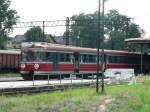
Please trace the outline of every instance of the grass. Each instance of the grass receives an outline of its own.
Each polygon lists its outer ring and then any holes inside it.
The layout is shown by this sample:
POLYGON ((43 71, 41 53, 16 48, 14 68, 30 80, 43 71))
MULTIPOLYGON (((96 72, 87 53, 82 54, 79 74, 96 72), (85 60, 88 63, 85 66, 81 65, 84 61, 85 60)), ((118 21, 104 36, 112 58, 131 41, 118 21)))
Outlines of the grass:
POLYGON ((94 88, 82 88, 78 89, 72 89, 65 91, 61 91, 50 93, 46 93, 38 95, 31 96, 27 96, 9 97, 0 97, 0 112, 75 112, 79 111, 80 112, 82 111, 87 112, 89 108, 89 107, 97 105, 97 103, 101 102, 101 99, 102 101, 104 97, 100 96, 102 95, 97 95, 93 89, 94 88))
POLYGON ((9 97, 1 96, 0 99, 0 112, 95 112, 95 109, 94 110, 92 109, 98 107, 105 102, 105 99, 109 98, 113 98, 114 100, 105 106, 107 107, 105 111, 108 112, 150 112, 150 90, 149 88, 150 84, 150 80, 149 78, 141 77, 143 82, 131 85, 126 84, 122 85, 118 85, 108 86, 105 87, 105 93, 103 94, 96 94, 95 92, 95 88, 90 87, 88 88, 69 89, 69 90, 53 92, 49 93, 44 93, 30 96, 24 95, 26 96, 9 97))
POLYGON ((0 77, 20 77, 21 76, 20 73, 13 73, 9 72, 11 73, 7 72, 9 73, 4 73, 0 72, 0 77))
POLYGON ((121 85, 108 87, 106 91, 106 95, 110 95, 114 97, 115 98, 114 102, 109 105, 107 109, 107 112, 150 112, 150 90, 149 88, 150 84, 150 80, 145 80, 144 82, 140 84, 130 85, 121 85))

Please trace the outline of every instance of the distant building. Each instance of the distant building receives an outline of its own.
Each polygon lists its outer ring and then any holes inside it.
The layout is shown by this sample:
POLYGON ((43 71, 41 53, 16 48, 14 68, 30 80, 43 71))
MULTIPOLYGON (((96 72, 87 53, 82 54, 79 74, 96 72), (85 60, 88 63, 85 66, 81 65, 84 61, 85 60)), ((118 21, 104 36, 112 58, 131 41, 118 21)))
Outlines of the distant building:
POLYGON ((25 40, 25 36, 23 35, 16 35, 14 39, 14 42, 18 42, 18 43, 26 41, 25 40))
POLYGON ((63 44, 67 43, 66 42, 66 38, 63 36, 52 36, 51 34, 47 34, 46 37, 46 41, 50 43, 63 44))
POLYGON ((59 44, 65 44, 66 42, 66 38, 63 36, 55 36, 53 37, 56 43, 59 44))
POLYGON ((13 39, 15 38, 10 37, 12 38, 9 38, 6 44, 6 48, 8 49, 12 49, 13 47, 13 39))
MULTIPOLYGON (((45 37, 46 37, 45 41, 51 43, 62 44, 66 44, 66 37, 62 36, 53 36, 50 34, 46 34, 45 37)), ((11 41, 9 44, 11 47, 11 43, 12 45, 15 49, 20 49, 22 41, 23 42, 25 42, 25 36, 23 35, 16 35, 11 41)))
POLYGON ((21 45, 21 43, 25 41, 25 36, 23 35, 17 35, 14 37, 13 44, 14 48, 16 49, 20 49, 21 45))

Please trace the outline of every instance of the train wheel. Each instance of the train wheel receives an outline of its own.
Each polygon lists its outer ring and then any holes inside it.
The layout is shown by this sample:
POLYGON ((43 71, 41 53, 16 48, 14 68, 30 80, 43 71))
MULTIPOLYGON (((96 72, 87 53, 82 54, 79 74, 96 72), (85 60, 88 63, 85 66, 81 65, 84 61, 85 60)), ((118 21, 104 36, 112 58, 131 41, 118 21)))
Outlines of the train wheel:
POLYGON ((33 75, 31 74, 21 74, 21 76, 22 76, 24 80, 33 80, 33 75))

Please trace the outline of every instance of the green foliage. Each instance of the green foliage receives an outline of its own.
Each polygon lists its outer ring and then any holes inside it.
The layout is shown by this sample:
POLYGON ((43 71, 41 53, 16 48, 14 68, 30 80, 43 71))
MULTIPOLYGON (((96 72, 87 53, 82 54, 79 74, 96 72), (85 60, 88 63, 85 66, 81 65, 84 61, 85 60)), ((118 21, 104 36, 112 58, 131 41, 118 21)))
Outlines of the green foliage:
POLYGON ((43 37, 43 33, 41 28, 38 26, 39 27, 34 27, 28 30, 25 34, 25 41, 28 42, 40 42, 44 41, 44 40, 45 37, 43 37))
POLYGON ((107 48, 112 49, 121 49, 125 48, 125 46, 124 39, 127 38, 136 38, 141 37, 141 36, 144 32, 139 26, 134 23, 131 22, 131 18, 128 17, 124 15, 120 14, 115 10, 110 10, 105 16, 106 33, 109 37, 109 40, 107 44, 109 45, 110 43, 110 46, 107 46, 107 48), (115 35, 112 34, 116 33, 115 34, 115 35))
POLYGON ((144 32, 138 25, 137 25, 133 23, 131 23, 128 28, 127 37, 134 38, 142 37, 140 36, 145 33, 144 32))
POLYGON ((0 36, 3 36, 8 34, 13 28, 12 26, 17 23, 15 22, 18 20, 19 16, 17 14, 16 10, 14 10, 10 9, 10 2, 11 4, 10 0, 0 0, 0 36))
POLYGON ((97 25, 95 24, 96 14, 88 14, 86 15, 82 13, 82 14, 72 16, 71 20, 72 19, 74 22, 75 20, 75 23, 71 25, 71 38, 73 43, 74 41, 73 45, 76 45, 78 37, 77 39, 78 36, 80 40, 79 39, 80 46, 82 43, 82 46, 87 47, 92 47, 92 48, 96 47, 97 44, 94 43, 96 43, 97 35, 97 25))
POLYGON ((1 36, 0 39, 0 49, 4 49, 2 50, 6 49, 6 45, 8 38, 5 36, 1 36))
POLYGON ((110 35, 111 39, 110 37, 109 40, 105 42, 105 48, 108 49, 121 49, 125 47, 125 45, 124 41, 125 37, 124 33, 123 33, 119 31, 112 31, 111 33, 110 31, 110 35))
MULTIPOLYGON (((124 39, 127 38, 136 38, 141 36, 144 32, 139 26, 134 23, 132 23, 130 18, 125 15, 120 14, 118 11, 114 10, 110 10, 107 14, 104 15, 104 34, 108 36, 106 43, 105 42, 105 47, 109 49, 124 49, 125 47, 124 39)), ((93 13, 95 14, 81 14, 72 16, 71 20, 75 21, 71 26, 71 37, 73 44, 73 45, 77 45, 76 43, 82 44, 82 46, 86 47, 90 47, 95 48, 97 47, 98 27, 98 12, 93 13), (79 37, 80 37, 80 39, 76 38, 79 37), (80 41, 77 41, 78 40, 80 41)), ((100 41, 104 40, 100 35, 100 41)))
POLYGON ((15 24, 19 17, 17 14, 16 10, 14 10, 10 9, 10 4, 11 4, 10 0, 0 0, 0 49, 6 49, 6 44, 8 39, 7 37, 8 33, 14 28, 12 26, 15 24))

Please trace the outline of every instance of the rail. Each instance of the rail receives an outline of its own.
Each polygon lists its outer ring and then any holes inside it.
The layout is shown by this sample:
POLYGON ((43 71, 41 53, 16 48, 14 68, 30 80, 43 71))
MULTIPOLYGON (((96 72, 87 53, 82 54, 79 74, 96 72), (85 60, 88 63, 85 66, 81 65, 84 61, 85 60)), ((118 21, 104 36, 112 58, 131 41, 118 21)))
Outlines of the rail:
POLYGON ((80 85, 82 84, 65 84, 61 85, 63 84, 59 85, 61 84, 57 85, 48 85, 38 86, 26 87, 14 88, 0 89, 0 95, 3 96, 11 96, 22 95, 27 94, 27 95, 45 92, 48 92, 60 90, 60 91, 70 88, 84 87, 82 86, 87 87, 92 86, 95 84, 93 83, 83 83, 85 84, 80 85))

